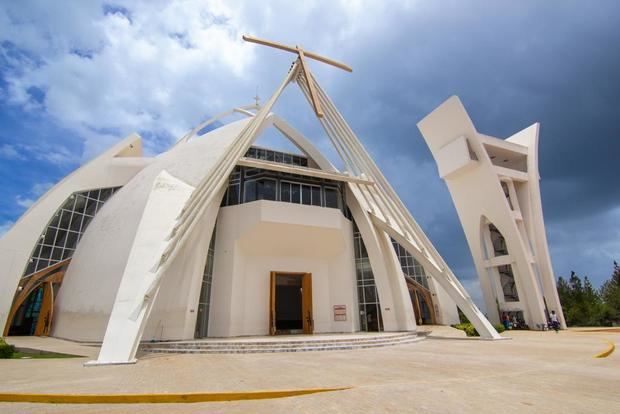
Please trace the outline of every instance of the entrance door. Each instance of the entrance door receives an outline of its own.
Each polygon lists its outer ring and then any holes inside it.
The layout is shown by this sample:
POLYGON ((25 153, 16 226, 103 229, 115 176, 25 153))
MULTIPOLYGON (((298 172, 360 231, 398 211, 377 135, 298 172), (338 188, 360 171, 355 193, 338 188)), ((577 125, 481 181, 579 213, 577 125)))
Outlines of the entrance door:
POLYGON ((309 334, 313 333, 312 288, 311 273, 271 272, 270 279, 270 305, 269 312, 270 334, 291 334, 300 333, 309 334))

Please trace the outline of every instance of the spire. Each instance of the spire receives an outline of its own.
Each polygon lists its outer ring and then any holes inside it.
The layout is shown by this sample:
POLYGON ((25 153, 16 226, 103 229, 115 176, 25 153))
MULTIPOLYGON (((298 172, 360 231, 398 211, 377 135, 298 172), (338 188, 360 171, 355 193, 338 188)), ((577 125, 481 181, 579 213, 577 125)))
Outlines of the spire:
POLYGON ((305 50, 298 46, 293 47, 284 45, 279 43, 256 38, 248 35, 243 35, 242 38, 246 41, 278 49, 297 54, 300 65, 304 75, 304 79, 306 83, 310 93, 311 102, 314 110, 317 117, 322 118, 324 115, 318 98, 316 94, 316 88, 314 79, 310 74, 310 69, 306 61, 305 57, 312 59, 328 64, 349 72, 353 72, 349 66, 326 57, 305 50))

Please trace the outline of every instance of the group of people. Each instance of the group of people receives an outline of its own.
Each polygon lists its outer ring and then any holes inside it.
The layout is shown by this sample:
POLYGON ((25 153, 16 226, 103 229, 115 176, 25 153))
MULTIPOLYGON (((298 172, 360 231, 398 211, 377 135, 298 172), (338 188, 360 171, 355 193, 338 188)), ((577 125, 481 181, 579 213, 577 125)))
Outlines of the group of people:
POLYGON ((519 320, 516 313, 511 316, 506 312, 503 312, 501 320, 503 325, 506 330, 513 329, 529 329, 523 320, 519 320))
MULTIPOLYGON (((501 319, 503 325, 506 330, 513 329, 528 329, 528 328, 524 321, 518 319, 516 312, 511 316, 508 312, 503 312, 501 319)), ((549 315, 548 328, 555 330, 556 334, 559 331, 560 327, 558 316, 553 309, 549 315)))

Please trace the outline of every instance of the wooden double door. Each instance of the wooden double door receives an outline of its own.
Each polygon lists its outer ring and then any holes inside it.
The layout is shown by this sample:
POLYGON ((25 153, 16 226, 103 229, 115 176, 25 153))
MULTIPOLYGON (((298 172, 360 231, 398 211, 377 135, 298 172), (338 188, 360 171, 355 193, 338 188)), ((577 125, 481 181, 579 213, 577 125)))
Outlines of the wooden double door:
POLYGON ((270 335, 283 334, 292 334, 297 333, 312 334, 314 330, 312 295, 312 277, 311 273, 301 272, 280 272, 272 271, 270 275, 270 302, 269 313, 270 335))

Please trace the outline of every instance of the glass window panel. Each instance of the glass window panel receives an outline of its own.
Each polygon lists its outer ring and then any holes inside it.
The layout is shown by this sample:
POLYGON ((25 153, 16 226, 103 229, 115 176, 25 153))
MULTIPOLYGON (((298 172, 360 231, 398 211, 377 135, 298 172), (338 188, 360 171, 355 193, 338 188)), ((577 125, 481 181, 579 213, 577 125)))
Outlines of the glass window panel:
POLYGON ((51 257, 52 246, 46 245, 42 245, 40 250, 38 253, 38 257, 40 258, 47 259, 51 257))
POLYGON ((209 302, 209 298, 210 288, 209 284, 207 282, 203 281, 201 290, 200 299, 200 303, 201 303, 205 304, 209 302))
POLYGON ((303 185, 302 188, 302 204, 311 205, 311 187, 306 185, 303 185))
POLYGON ((259 175, 261 172, 261 170, 256 168, 246 168, 245 171, 245 177, 253 177, 259 175))
POLYGON ((364 243, 361 243, 361 256, 359 257, 368 257, 368 254, 364 243))
POLYGON ((68 231, 64 229, 59 229, 57 233, 57 235, 54 246, 60 246, 60 247, 64 246, 66 239, 68 231))
POLYGON ((269 161, 274 161, 275 157, 275 155, 273 151, 267 151, 266 154, 266 160, 269 161))
POLYGON ((312 186, 312 205, 319 206, 321 206, 321 194, 320 187, 316 186, 312 186))
POLYGON ((376 303, 377 301, 376 289, 374 285, 372 286, 368 286, 364 287, 365 302, 368 303, 376 303))
POLYGON ((298 184, 291 184, 291 202, 294 203, 300 203, 300 191, 301 193, 300 185, 298 184))
POLYGON ((268 200, 276 200, 276 180, 264 179, 258 182, 258 198, 268 200))
POLYGON ((29 262, 26 268, 25 275, 28 275, 35 272, 36 268, 36 262, 35 260, 31 260, 33 261, 29 262))
POLYGON ((48 267, 50 262, 47 260, 39 260, 37 263, 36 267, 36 271, 43 269, 47 267, 48 267))
POLYGON ((62 261, 63 260, 72 257, 73 254, 75 250, 73 249, 66 249, 66 247, 63 251, 62 261))
POLYGON ((60 224, 59 222, 59 227, 63 229, 65 229, 69 227, 70 222, 72 214, 71 211, 66 210, 62 210, 60 224))
POLYGON ((85 212, 86 215, 94 216, 96 212, 97 201, 95 200, 89 199, 88 201, 87 199, 87 204, 85 212))
POLYGON ((112 195, 112 189, 110 188, 106 188, 108 189, 101 189, 99 199, 104 202, 112 195))
POLYGON ((291 184, 287 182, 281 182, 280 185, 280 200, 286 202, 290 202, 291 192, 291 184))
POLYGON ((232 190, 232 186, 229 186, 225 192, 223 196, 222 202, 221 205, 222 207, 232 205, 229 200, 231 198, 230 194, 232 190))
POLYGON ((70 231, 68 233, 66 242, 65 247, 70 248, 74 248, 77 244, 79 233, 70 231))
POLYGON ((284 153, 283 156, 283 163, 290 164, 292 164, 292 156, 289 154, 284 153))
POLYGON ((248 202, 255 201, 257 196, 256 191, 256 181, 246 181, 244 187, 244 202, 248 202))
POLYGON ((81 232, 83 233, 86 229, 88 225, 92 219, 92 217, 88 216, 84 216, 83 218, 81 232))
POLYGON ((56 212, 58 213, 55 213, 49 225, 49 226, 58 227, 60 222, 61 216, 60 212, 56 212))
POLYGON ((52 245, 54 244, 54 242, 56 235, 56 229, 51 227, 46 230, 46 233, 43 239, 43 244, 52 245))
POLYGON ((239 204, 240 192, 240 184, 234 184, 236 185, 229 186, 228 193, 227 191, 228 201, 228 205, 235 205, 239 204))
POLYGON ((87 198, 82 195, 78 195, 76 198, 76 202, 74 211, 78 212, 83 213, 86 207, 87 199, 87 198))
POLYGON ((88 196, 89 197, 93 199, 98 200, 99 198, 99 191, 98 189, 96 190, 89 191, 88 196))
POLYGON ((277 162, 282 163, 283 161, 283 154, 280 152, 276 152, 274 158, 276 163, 277 162))
POLYGON ((75 196, 73 195, 71 195, 66 201, 63 205, 62 208, 66 210, 73 210, 75 201, 75 196))
POLYGON ((52 254, 51 258, 56 261, 60 261, 62 258, 62 247, 55 247, 52 252, 52 254))
POLYGON ((79 232, 80 230, 82 219, 82 215, 80 214, 74 213, 72 217, 71 223, 69 227, 70 230, 74 231, 79 232))
POLYGON ((325 199, 325 207, 334 208, 338 208, 338 192, 335 188, 331 188, 327 187, 324 189, 325 199))

